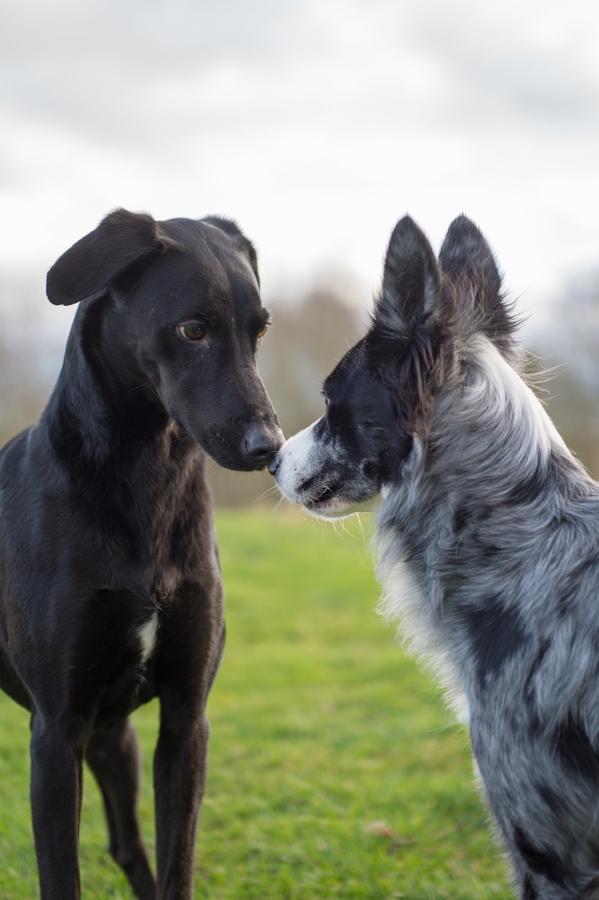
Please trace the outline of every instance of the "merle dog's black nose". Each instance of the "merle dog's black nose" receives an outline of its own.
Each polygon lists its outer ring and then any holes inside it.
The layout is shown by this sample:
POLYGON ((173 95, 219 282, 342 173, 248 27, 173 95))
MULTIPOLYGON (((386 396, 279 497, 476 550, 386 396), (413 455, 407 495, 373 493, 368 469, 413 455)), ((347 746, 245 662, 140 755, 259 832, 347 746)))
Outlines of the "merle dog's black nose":
POLYGON ((272 477, 275 477, 280 466, 281 462, 281 458, 278 452, 271 460, 268 465, 268 470, 272 477))
POLYGON ((283 436, 279 428, 275 426, 270 428, 260 424, 255 423, 248 428, 243 441, 243 447, 245 455, 255 463, 257 468, 266 466, 274 459, 283 441, 283 436))

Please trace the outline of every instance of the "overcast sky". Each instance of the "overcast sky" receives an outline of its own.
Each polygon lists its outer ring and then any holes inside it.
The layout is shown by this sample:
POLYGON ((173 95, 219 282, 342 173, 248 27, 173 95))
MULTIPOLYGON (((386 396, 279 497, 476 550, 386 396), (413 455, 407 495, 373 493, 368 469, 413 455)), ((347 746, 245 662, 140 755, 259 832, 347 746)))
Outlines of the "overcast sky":
POLYGON ((385 244, 396 219, 409 210, 438 247, 449 221, 462 210, 478 221, 492 243, 524 312, 543 316, 543 298, 556 291, 568 274, 599 263, 599 3, 590 2, 401 2, 397 0, 225 0, 51 1, 3 0, 0 33, 0 323, 18 319, 24 296, 33 291, 45 321, 66 324, 73 311, 52 310, 43 300, 44 273, 58 255, 116 205, 150 212, 159 218, 219 212, 235 217, 258 247, 266 296, 298 290, 323 273, 346 269, 356 274, 366 303, 378 283, 385 244))

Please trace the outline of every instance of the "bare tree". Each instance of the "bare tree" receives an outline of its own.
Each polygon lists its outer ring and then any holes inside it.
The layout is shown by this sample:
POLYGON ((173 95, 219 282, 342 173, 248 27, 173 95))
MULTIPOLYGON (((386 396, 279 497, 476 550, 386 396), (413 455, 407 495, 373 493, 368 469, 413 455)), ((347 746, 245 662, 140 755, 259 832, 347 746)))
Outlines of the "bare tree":
POLYGON ((554 304, 545 340, 538 350, 544 364, 555 367, 555 375, 546 385, 547 406, 565 440, 595 476, 599 478, 599 269, 581 274, 566 285, 554 304))

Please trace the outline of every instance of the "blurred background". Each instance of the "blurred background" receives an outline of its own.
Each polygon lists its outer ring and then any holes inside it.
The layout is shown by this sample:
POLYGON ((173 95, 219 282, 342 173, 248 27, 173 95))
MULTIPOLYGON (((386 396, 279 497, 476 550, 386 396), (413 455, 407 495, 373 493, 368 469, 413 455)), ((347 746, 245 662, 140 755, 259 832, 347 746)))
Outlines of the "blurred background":
MULTIPOLYGON (((157 219, 218 213, 234 217, 259 249, 264 301, 272 311, 273 327, 260 349, 259 366, 288 435, 321 412, 321 378, 361 332, 379 282, 386 243, 397 218, 409 211, 438 248, 451 220, 462 211, 478 222, 494 248, 521 319, 531 369, 553 369, 542 395, 570 445, 599 477, 599 12, 596 1, 505 0, 501 3, 382 0, 102 0, 0 0, 0 442, 37 418, 57 375, 73 310, 51 307, 44 295, 45 272, 56 258, 115 206, 152 213, 157 219)), ((437 690, 374 614, 378 593, 369 552, 357 521, 346 534, 276 507, 268 477, 227 473, 211 466, 228 612, 228 649, 210 701, 212 741, 207 795, 202 815, 197 898, 387 898, 481 900, 510 896, 501 854, 492 842, 473 778, 466 734, 449 717, 437 690)), ((37 896, 28 801, 27 716, 0 696, 0 899, 37 896)), ((107 856, 100 798, 87 774, 80 850, 85 897, 129 897, 123 877, 107 856)), ((156 735, 155 703, 134 714, 144 750, 145 782, 140 811, 146 840, 152 849, 151 757, 156 735)))
MULTIPOLYGON (((1 440, 35 419, 56 376, 73 310, 52 308, 44 298, 44 274, 56 257, 116 205, 150 212, 157 218, 218 213, 234 217, 258 247, 265 302, 273 312, 274 326, 260 353, 260 367, 288 434, 312 420, 320 410, 320 379, 361 330, 380 275, 385 244, 396 220, 408 210, 438 247, 451 218, 463 210, 480 224, 495 250, 524 323, 524 339, 542 368, 558 366, 544 396, 566 438, 595 474, 599 474, 599 215, 599 14, 596 3, 509 2, 498 4, 343 0, 269 0, 94 2, 3 0, 0 38, 0 316, 1 440)), ((269 484, 264 479, 219 472, 211 470, 219 503, 235 505, 255 500, 269 484)))

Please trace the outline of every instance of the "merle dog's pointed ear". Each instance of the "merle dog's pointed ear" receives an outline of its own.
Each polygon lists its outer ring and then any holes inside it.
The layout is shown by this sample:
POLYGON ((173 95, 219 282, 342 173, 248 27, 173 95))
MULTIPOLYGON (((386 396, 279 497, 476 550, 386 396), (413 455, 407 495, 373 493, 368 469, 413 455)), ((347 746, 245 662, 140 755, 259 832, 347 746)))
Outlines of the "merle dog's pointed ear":
POLYGON ((230 237, 233 241, 236 251, 246 258, 257 280, 258 286, 260 286, 260 280, 257 255, 254 245, 245 235, 234 220, 219 216, 209 216, 202 219, 201 221, 218 228, 230 237))
POLYGON ((390 240, 385 260, 382 289, 375 306, 374 317, 376 323, 393 333, 404 333, 417 323, 424 320, 437 306, 440 293, 440 275, 436 259, 429 242, 423 232, 409 216, 405 216, 396 225, 390 240))
POLYGON ((484 287, 499 293, 501 287, 501 277, 492 251, 488 243, 479 229, 471 220, 464 215, 460 215, 451 223, 441 249, 439 259, 443 271, 454 280, 465 275, 473 282, 484 283, 484 287))
POLYGON ((158 223, 149 214, 133 213, 123 209, 118 209, 105 217, 97 228, 79 240, 57 260, 47 274, 46 291, 49 301, 56 305, 70 305, 105 292, 113 280, 134 269, 137 277, 143 268, 168 249, 180 249, 179 245, 162 231, 158 223))
POLYGON ((480 329, 489 337, 500 345, 507 345, 516 325, 509 308, 502 295, 502 279, 492 250, 478 227, 464 215, 460 215, 451 223, 441 249, 439 259, 442 271, 453 283, 457 289, 458 304, 469 304, 469 311, 473 319, 473 326, 480 329))

